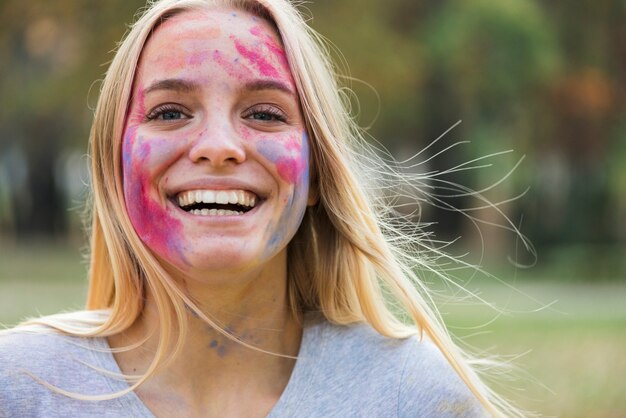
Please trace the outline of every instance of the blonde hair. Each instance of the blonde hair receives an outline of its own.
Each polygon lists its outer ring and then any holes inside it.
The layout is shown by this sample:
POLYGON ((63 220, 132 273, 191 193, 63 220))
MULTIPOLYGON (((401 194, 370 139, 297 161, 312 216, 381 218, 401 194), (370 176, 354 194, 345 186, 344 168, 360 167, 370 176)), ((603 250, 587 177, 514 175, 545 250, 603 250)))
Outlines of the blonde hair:
POLYGON ((299 230, 288 247, 288 291, 290 307, 298 316, 307 311, 320 311, 329 321, 339 324, 367 322, 382 335, 393 338, 404 338, 419 332, 427 335, 437 346, 458 374, 488 411, 494 415, 521 415, 515 408, 492 391, 477 375, 474 361, 453 342, 430 299, 428 288, 416 277, 415 266, 424 266, 425 260, 411 254, 418 243, 416 235, 407 235, 385 217, 389 208, 375 196, 370 196, 361 179, 380 172, 393 174, 391 169, 368 148, 362 134, 348 113, 346 99, 341 95, 328 50, 320 36, 310 29, 297 9, 286 0, 162 0, 151 3, 121 43, 103 83, 90 136, 92 184, 91 259, 86 313, 54 316, 33 321, 75 336, 110 336, 127 330, 142 313, 145 293, 148 288, 154 298, 160 322, 158 351, 145 375, 134 377, 134 384, 119 395, 136 388, 176 355, 187 331, 187 309, 191 309, 220 332, 222 327, 200 311, 174 281, 134 231, 125 208, 122 178, 121 143, 136 70, 144 45, 161 22, 184 11, 216 6, 228 6, 247 11, 266 19, 275 26, 281 38, 298 91, 311 142, 312 187, 320 198, 317 204, 308 208, 299 230), (410 318, 412 326, 392 310, 391 300, 400 306, 404 316, 410 318), (172 329, 180 330, 172 348, 172 329), (107 315, 94 315, 100 310, 106 310, 107 315))

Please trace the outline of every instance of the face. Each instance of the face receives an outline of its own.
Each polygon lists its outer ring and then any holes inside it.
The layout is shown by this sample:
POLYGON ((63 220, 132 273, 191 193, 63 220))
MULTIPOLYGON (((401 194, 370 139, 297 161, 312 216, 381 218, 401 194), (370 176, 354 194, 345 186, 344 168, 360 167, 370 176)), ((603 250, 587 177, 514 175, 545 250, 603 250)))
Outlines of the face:
POLYGON ((206 272, 263 268, 277 260, 299 227, 307 205, 309 189, 309 159, 308 140, 294 82, 279 37, 267 22, 244 12, 227 9, 213 9, 206 11, 185 12, 166 21, 152 35, 143 51, 133 87, 133 96, 123 138, 123 170, 126 207, 135 230, 146 245, 160 257, 184 272, 204 278, 206 272))

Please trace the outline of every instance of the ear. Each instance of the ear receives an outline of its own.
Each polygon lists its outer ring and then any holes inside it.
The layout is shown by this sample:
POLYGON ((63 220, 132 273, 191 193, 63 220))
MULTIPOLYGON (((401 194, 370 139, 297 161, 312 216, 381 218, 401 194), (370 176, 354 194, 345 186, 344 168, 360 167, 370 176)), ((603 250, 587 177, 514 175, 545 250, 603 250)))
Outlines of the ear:
MULTIPOLYGON (((315 158, 314 152, 310 151, 309 158, 309 189, 308 193, 307 206, 312 206, 316 205, 319 201, 320 194, 319 187, 319 176, 318 165, 315 158)), ((308 138, 313 138, 314 135, 308 134, 306 139, 308 142, 308 138)), ((310 144, 308 148, 311 148, 310 144)))
POLYGON ((311 169, 309 181, 309 188, 308 195, 307 206, 312 206, 316 205, 319 201, 320 194, 319 187, 319 179, 317 170, 315 164, 311 161, 310 165, 311 169))
POLYGON ((319 189, 317 185, 317 182, 313 182, 309 187, 309 191, 308 195, 307 206, 312 206, 316 205, 319 201, 319 189))

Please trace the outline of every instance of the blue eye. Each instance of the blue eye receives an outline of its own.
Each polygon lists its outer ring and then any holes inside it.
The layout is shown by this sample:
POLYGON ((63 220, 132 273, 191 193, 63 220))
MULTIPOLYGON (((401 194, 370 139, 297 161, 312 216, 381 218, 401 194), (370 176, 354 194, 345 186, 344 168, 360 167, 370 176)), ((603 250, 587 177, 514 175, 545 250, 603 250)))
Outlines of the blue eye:
POLYGON ((266 121, 271 121, 276 119, 278 118, 274 115, 267 112, 256 112, 252 114, 252 119, 266 121))
POLYGON ((287 122, 287 115, 280 109, 275 106, 267 105, 262 105, 260 106, 255 106, 249 109, 244 113, 243 117, 249 119, 262 122, 287 122))
POLYGON ((161 121, 175 121, 183 119, 188 119, 192 117, 186 113, 184 108, 178 105, 170 104, 166 104, 157 107, 150 112, 145 118, 150 121, 154 120, 161 121))
POLYGON ((165 120, 177 120, 182 118, 182 113, 177 111, 168 111, 160 114, 157 118, 159 118, 165 120))

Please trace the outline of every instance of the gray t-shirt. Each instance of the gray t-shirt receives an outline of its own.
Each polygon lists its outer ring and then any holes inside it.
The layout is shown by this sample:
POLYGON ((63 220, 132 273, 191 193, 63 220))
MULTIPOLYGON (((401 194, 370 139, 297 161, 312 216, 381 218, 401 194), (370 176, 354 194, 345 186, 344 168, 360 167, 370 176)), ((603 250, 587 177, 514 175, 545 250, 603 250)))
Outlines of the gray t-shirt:
MULTIPOLYGON (((381 337, 369 325, 338 326, 321 319, 309 317, 306 322, 299 355, 291 377, 282 395, 268 416, 272 418, 289 417, 480 417, 488 416, 474 396, 434 345, 425 339, 421 341, 416 337, 400 340, 381 337)), ((121 373, 105 338, 81 338, 13 330, 0 332, 0 417, 155 417, 134 392, 112 400, 95 402, 76 400, 50 390, 32 378, 27 372, 63 390, 88 395, 109 394, 129 388, 127 383, 97 370, 107 370, 117 374, 121 373)))

